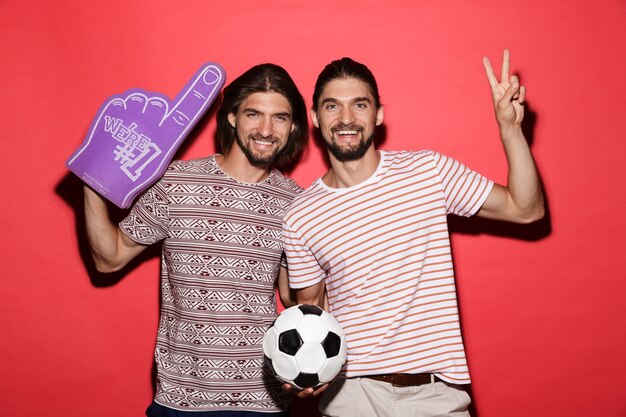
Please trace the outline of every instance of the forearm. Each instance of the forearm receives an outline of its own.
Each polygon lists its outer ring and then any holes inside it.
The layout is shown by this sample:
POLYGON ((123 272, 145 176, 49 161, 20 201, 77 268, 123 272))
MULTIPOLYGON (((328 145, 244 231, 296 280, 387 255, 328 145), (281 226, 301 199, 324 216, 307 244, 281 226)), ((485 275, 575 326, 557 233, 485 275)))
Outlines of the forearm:
POLYGON ((288 276, 288 272, 287 268, 281 266, 279 272, 277 283, 278 294, 282 304, 286 309, 297 304, 296 298, 295 291, 289 287, 288 276))
POLYGON ((126 264, 143 249, 142 245, 139 245, 131 241, 122 234, 118 226, 111 222, 105 200, 88 187, 84 185, 84 203, 86 230, 92 256, 97 270, 101 272, 113 272, 120 269, 126 264))
POLYGON ((324 297, 325 289, 324 283, 321 282, 317 284, 309 287, 296 290, 296 300, 298 304, 305 304, 316 305, 321 307, 327 310, 327 304, 324 297))
POLYGON ((508 164, 508 178, 506 187, 508 191, 509 203, 515 216, 515 221, 524 222, 531 222, 540 219, 544 214, 544 207, 543 194, 539 177, 531 150, 519 124, 511 126, 500 126, 500 134, 508 164))

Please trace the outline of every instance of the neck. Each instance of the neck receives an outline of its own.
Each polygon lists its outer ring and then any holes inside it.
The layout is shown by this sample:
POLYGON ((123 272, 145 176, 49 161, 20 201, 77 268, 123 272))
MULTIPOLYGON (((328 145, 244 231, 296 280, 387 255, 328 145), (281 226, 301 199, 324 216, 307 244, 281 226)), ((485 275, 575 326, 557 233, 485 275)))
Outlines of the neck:
POLYGON ((216 155, 216 161, 222 171, 232 178, 244 183, 257 183, 266 179, 270 173, 270 169, 269 165, 254 165, 249 162, 247 158, 234 143, 230 151, 226 154, 220 155, 216 155))
POLYGON ((329 153, 331 167, 329 171, 322 177, 322 181, 328 186, 334 188, 348 188, 359 184, 371 177, 376 170, 380 161, 380 155, 372 145, 363 157, 357 160, 343 162, 336 159, 333 155, 329 153))

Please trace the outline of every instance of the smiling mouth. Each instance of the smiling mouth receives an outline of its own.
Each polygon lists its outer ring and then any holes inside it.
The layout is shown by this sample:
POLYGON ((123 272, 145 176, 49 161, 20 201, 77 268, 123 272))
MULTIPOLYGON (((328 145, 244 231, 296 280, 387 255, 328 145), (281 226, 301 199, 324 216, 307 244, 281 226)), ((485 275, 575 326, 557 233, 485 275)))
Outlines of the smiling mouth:
POLYGON ((270 147, 274 145, 274 144, 278 142, 277 138, 273 136, 266 137, 259 135, 251 135, 249 138, 250 141, 260 147, 270 147))
POLYGON ((355 124, 348 124, 350 125, 336 126, 332 129, 332 133, 340 137, 348 139, 353 137, 357 135, 363 131, 361 127, 355 124))
POLYGON ((335 129, 333 133, 336 141, 345 145, 353 146, 354 140, 358 140, 361 129, 335 129))
POLYGON ((273 144, 275 142, 271 140, 262 139, 258 139, 254 138, 252 140, 257 143, 262 145, 269 146, 273 144))

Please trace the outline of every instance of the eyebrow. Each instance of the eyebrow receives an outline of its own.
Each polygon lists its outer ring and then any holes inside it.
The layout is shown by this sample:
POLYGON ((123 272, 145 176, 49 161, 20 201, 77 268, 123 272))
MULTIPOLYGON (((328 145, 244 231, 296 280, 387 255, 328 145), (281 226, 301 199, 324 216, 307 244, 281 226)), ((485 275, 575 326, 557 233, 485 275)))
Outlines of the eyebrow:
MULTIPOLYGON (((362 97, 357 97, 351 100, 351 102, 355 103, 360 102, 366 102, 371 103, 371 101, 369 97, 364 96, 362 97)), ((330 97, 322 100, 321 104, 330 103, 338 103, 339 100, 338 100, 334 98, 330 97)))
MULTIPOLYGON (((243 109, 242 112, 247 113, 265 114, 265 113, 259 110, 252 107, 250 107, 243 109)), ((289 112, 279 112, 277 113, 272 113, 272 116, 276 116, 291 117, 291 113, 289 112)))

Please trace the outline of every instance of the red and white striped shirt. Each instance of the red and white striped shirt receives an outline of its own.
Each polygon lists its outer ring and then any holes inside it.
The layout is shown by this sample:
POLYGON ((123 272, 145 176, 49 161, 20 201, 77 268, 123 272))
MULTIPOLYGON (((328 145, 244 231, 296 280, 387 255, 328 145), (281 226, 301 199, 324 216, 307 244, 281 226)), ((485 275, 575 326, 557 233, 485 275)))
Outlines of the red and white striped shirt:
POLYGON ((446 214, 469 216, 478 211, 491 191, 492 182, 453 159, 432 151, 411 152, 405 151, 390 152, 380 151, 381 159, 376 172, 367 180, 353 187, 338 189, 327 187, 320 178, 295 199, 283 220, 283 233, 289 268, 290 285, 294 288, 303 288, 325 281, 330 311, 339 320, 346 334, 349 360, 344 368, 345 377, 391 373, 434 373, 451 383, 470 383, 461 334, 446 214))

